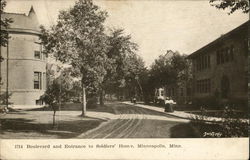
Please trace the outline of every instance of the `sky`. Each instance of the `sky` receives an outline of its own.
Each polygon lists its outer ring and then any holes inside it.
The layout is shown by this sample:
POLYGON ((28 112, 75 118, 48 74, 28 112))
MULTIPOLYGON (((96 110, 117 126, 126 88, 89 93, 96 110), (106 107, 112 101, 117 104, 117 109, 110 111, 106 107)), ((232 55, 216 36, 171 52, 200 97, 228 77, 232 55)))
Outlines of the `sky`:
MULTIPOLYGON (((137 0, 94 0, 94 3, 98 5, 102 10, 106 10, 109 16, 104 24, 109 28, 123 28, 126 34, 130 34, 132 36, 132 40, 138 44, 139 46, 138 54, 142 57, 145 62, 146 66, 150 66, 159 55, 164 54, 168 50, 178 51, 182 54, 190 54, 207 44, 240 25, 248 20, 249 18, 248 14, 243 14, 240 10, 228 16, 228 11, 219 10, 209 4, 208 0, 137 0)), ((57 18, 59 11, 67 9, 74 4, 75 0, 7 0, 6 12, 23 13, 28 14, 29 10, 32 4, 38 17, 39 22, 47 27, 56 23, 57 18)))

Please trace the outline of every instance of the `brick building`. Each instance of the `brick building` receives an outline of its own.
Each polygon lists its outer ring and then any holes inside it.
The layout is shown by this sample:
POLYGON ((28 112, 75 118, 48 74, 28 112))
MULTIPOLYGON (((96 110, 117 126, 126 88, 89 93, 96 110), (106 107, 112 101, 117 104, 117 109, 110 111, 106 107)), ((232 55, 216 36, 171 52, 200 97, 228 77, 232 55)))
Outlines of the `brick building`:
POLYGON ((7 47, 1 47, 1 54, 4 59, 4 61, 0 64, 1 66, 0 70, 3 84, 1 86, 1 94, 7 91, 12 94, 10 100, 9 100, 14 108, 32 108, 36 107, 42 103, 39 100, 40 96, 45 93, 44 92, 46 88, 46 56, 42 54, 42 47, 40 43, 39 37, 40 33, 39 25, 36 14, 32 6, 28 15, 16 13, 5 13, 1 15, 1 18, 11 18, 13 21, 8 29, 10 38, 7 47))
POLYGON ((241 107, 247 104, 247 78, 248 64, 247 66, 248 49, 247 44, 248 46, 248 29, 249 21, 248 21, 238 27, 227 33, 188 56, 188 57, 192 62, 192 68, 193 80, 192 84, 193 92, 192 91, 193 102, 198 104, 205 105, 213 105, 222 106, 228 103, 240 104, 241 107))

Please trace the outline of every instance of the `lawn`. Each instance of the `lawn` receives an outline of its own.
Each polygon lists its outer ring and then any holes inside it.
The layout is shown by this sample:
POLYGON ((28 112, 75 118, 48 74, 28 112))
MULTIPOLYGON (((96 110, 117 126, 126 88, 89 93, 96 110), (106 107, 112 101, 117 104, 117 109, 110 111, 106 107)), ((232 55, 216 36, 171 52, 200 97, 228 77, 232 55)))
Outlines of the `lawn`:
POLYGON ((5 139, 13 138, 17 139, 28 138, 75 138, 79 135, 98 126, 103 122, 107 121, 108 119, 104 117, 109 117, 109 115, 112 115, 113 110, 109 107, 100 107, 89 109, 85 117, 81 117, 81 108, 80 104, 68 104, 62 106, 61 111, 57 111, 56 116, 56 123, 53 127, 53 111, 49 108, 44 108, 29 110, 20 110, 12 111, 7 114, 0 114, 0 138, 5 139))

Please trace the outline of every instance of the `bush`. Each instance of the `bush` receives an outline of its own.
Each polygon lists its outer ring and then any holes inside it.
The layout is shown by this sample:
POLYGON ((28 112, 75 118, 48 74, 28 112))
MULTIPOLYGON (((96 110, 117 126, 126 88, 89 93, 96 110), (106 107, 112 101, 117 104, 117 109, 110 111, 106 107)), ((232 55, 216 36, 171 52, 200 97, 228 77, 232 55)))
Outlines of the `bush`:
POLYGON ((246 120, 240 119, 237 115, 236 111, 234 109, 228 108, 227 107, 224 109, 223 118, 223 123, 221 124, 223 129, 222 132, 225 137, 247 137, 248 135, 248 122, 246 120))
POLYGON ((220 116, 222 119, 222 121, 218 122, 209 122, 207 121, 206 112, 205 110, 201 111, 204 113, 201 115, 194 116, 191 122, 192 126, 196 127, 200 132, 201 135, 203 135, 203 137, 218 137, 218 134, 221 135, 219 137, 248 137, 248 128, 249 122, 243 119, 240 119, 236 110, 226 107, 223 112, 220 116), (217 133, 217 134, 211 134, 212 133, 217 133), (210 133, 210 134, 206 134, 206 133, 210 133))

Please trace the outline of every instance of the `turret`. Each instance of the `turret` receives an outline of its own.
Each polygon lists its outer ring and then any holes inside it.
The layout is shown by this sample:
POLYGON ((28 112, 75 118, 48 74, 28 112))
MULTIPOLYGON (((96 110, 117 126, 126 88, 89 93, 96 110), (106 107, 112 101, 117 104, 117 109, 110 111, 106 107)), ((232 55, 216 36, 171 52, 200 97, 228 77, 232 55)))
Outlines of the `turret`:
POLYGON ((39 24, 37 16, 35 11, 33 7, 34 6, 31 6, 28 16, 30 18, 31 22, 29 22, 33 24, 33 26, 37 26, 35 27, 39 28, 39 24))

